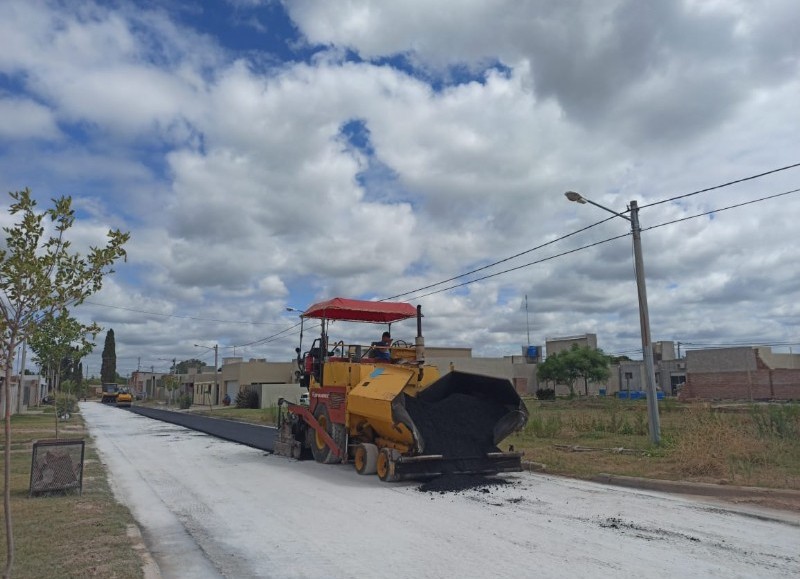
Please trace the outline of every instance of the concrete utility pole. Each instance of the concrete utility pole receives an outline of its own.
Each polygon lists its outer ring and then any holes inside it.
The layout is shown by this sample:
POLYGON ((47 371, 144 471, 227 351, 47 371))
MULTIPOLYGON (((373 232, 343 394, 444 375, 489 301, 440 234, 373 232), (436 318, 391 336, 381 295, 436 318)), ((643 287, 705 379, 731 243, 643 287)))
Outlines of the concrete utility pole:
POLYGON ((205 346, 198 344, 194 344, 195 347, 199 347, 214 351, 214 383, 216 394, 216 403, 213 399, 211 404, 221 404, 222 398, 219 391, 218 374, 218 344, 212 347, 205 346))
POLYGON ((660 445, 660 424, 653 358, 653 352, 650 334, 650 327, 644 268, 641 243, 641 229, 639 223, 639 209, 637 201, 630 201, 631 218, 588 199, 576 192, 570 191, 564 194, 571 201, 583 204, 587 203, 591 204, 630 222, 633 240, 636 279, 638 295, 641 338, 646 379, 649 435, 652 443, 656 445, 660 445))
POLYGON ((21 361, 19 372, 18 404, 18 414, 21 414, 23 410, 23 406, 25 387, 25 377, 26 355, 26 342, 23 342, 22 346, 21 361))
POLYGON ((649 433, 652 442, 656 445, 660 444, 660 424, 653 358, 653 351, 650 330, 649 314, 641 242, 641 230, 638 217, 639 211, 637 201, 630 201, 632 233, 640 315, 641 337, 645 367, 646 377, 649 433))

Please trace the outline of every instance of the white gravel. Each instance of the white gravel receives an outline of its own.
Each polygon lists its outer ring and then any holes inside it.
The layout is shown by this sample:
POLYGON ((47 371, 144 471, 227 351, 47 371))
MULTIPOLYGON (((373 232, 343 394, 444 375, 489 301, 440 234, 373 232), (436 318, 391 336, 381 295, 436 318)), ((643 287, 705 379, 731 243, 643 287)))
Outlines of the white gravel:
POLYGON ((530 473, 507 475, 510 485, 453 494, 422 494, 414 483, 384 484, 374 476, 360 477, 351 466, 296 462, 97 403, 83 403, 80 408, 110 473, 118 498, 132 510, 164 577, 391 578, 598 577, 800 577, 800 516, 758 511, 650 492, 624 489, 530 473))

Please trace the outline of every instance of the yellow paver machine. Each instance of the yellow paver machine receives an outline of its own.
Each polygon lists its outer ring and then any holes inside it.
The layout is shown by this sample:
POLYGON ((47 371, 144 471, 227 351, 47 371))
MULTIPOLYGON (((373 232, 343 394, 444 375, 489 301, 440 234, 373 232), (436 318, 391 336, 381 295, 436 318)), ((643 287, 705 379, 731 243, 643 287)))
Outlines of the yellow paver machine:
POLYGON ((352 461, 358 474, 377 474, 381 480, 425 479, 445 474, 492 474, 521 470, 521 452, 500 452, 499 443, 526 424, 528 416, 526 407, 508 379, 455 371, 442 375, 436 367, 425 364, 425 355, 421 307, 401 302, 377 302, 336 298, 310 306, 301 316, 301 324, 317 319, 322 332, 305 353, 300 346, 296 349, 300 383, 309 389, 308 406, 279 401, 279 429, 274 448, 276 454, 299 458, 309 455, 322 464, 352 461), (417 334, 413 344, 397 339, 386 348, 375 342, 369 346, 329 340, 329 323, 335 321, 362 322, 387 325, 415 317, 417 322, 417 334))

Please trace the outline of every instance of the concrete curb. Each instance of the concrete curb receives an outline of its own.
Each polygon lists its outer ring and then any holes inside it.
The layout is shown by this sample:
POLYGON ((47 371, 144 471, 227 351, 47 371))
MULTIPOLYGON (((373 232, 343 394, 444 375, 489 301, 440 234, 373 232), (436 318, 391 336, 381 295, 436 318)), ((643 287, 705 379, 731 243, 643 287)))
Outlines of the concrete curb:
MULTIPOLYGON (((601 473, 588 480, 602 484, 670 493, 725 498, 764 498, 795 501, 800 504, 800 491, 787 489, 778 489, 692 482, 644 478, 601 473)), ((523 470, 533 472, 546 472, 546 465, 531 461, 522 461, 523 470)))
POLYGON ((727 497, 770 498, 800 501, 800 491, 785 489, 777 489, 714 484, 641 478, 601 473, 590 479, 595 482, 617 486, 672 493, 717 497, 727 497))

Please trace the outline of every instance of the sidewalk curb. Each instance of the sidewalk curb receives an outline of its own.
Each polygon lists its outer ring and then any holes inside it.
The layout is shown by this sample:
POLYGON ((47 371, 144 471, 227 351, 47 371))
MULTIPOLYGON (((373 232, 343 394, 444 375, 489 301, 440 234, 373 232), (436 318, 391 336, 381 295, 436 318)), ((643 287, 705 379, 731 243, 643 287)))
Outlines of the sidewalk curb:
MULTIPOLYGON (((717 484, 644 478, 601 473, 587 479, 593 482, 609 485, 670 493, 727 498, 766 498, 790 500, 800 502, 800 490, 780 489, 717 484)), ((530 461, 522 461, 522 468, 526 471, 547 473, 546 464, 530 461)))
POLYGON ((739 497, 784 499, 800 501, 800 491, 785 489, 778 489, 691 482, 641 478, 601 473, 589 479, 595 482, 617 486, 672 493, 717 497, 739 497))

